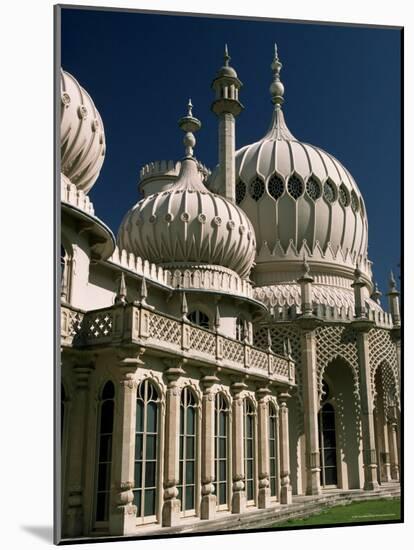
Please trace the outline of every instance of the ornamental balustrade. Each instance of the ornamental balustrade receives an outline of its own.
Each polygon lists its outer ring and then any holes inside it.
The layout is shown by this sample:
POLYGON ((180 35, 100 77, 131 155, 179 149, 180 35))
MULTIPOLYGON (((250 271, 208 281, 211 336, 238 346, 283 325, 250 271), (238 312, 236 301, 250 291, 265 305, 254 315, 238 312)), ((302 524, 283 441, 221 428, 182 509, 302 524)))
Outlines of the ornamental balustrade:
MULTIPOLYGON (((313 314, 326 322, 339 323, 349 323, 355 320, 354 308, 342 306, 332 306, 324 304, 316 304, 313 310, 313 314)), ((301 316, 301 307, 294 304, 290 306, 276 306, 271 309, 272 318, 274 322, 289 322, 294 320, 301 316)), ((392 315, 384 311, 369 309, 367 312, 367 318, 375 323, 378 328, 393 328, 392 315)))
POLYGON ((185 355, 202 362, 215 364, 241 372, 247 372, 292 385, 295 385, 295 365, 292 359, 267 350, 262 350, 246 342, 241 342, 222 335, 217 332, 198 327, 186 320, 180 320, 166 314, 160 314, 143 305, 127 304, 85 312, 66 305, 61 305, 61 342, 64 347, 84 348, 133 344, 142 345, 159 353, 185 355))

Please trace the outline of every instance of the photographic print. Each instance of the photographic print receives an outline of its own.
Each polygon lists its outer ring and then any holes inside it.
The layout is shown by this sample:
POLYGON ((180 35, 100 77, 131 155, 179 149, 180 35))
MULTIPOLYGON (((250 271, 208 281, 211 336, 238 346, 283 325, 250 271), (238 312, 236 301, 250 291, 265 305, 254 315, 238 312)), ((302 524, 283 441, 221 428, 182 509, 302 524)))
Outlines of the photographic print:
POLYGON ((55 9, 56 49, 56 178, 60 266, 57 271, 58 343, 59 355, 56 368, 56 542, 65 543, 254 530, 401 522, 401 315, 400 311, 401 221, 401 129, 402 28, 141 11, 59 5, 55 9))

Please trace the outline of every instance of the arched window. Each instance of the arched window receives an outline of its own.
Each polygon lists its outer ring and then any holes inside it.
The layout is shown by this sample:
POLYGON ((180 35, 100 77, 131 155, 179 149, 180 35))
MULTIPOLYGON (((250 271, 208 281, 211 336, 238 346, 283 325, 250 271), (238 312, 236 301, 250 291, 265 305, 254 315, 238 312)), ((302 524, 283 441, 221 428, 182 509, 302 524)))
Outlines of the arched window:
POLYGON ((229 476, 229 414, 230 412, 229 405, 223 394, 217 393, 215 399, 215 430, 214 434, 215 440, 215 479, 214 483, 216 498, 216 504, 219 509, 224 509, 228 508, 229 476))
POLYGON ((150 518, 156 515, 157 497, 159 446, 159 410, 160 398, 157 389, 153 383, 148 380, 144 380, 139 386, 137 392, 136 425, 135 450, 135 487, 133 491, 134 497, 133 503, 137 506, 137 517, 142 519, 146 518, 150 518))
POLYGON ((323 487, 337 485, 337 468, 336 445, 335 412, 332 404, 326 401, 329 397, 329 387, 325 382, 323 385, 323 403, 318 416, 318 420, 320 452, 320 465, 321 469, 320 476, 320 482, 323 487))
POLYGON ((244 341, 246 334, 245 320, 240 316, 236 318, 236 339, 240 341, 244 341))
POLYGON ((196 486, 196 464, 197 422, 197 406, 195 397, 193 391, 186 386, 181 393, 180 414, 180 436, 179 459, 179 483, 177 487, 179 492, 178 498, 181 500, 181 509, 183 512, 195 510, 196 486))
POLYGON ((96 503, 95 517, 96 521, 108 521, 110 495, 113 437, 114 411, 114 406, 115 390, 112 382, 108 381, 103 388, 100 399, 99 410, 99 426, 97 452, 97 480, 96 503))
POLYGON ((269 416, 269 461, 270 469, 269 467, 270 496, 273 497, 277 496, 278 481, 277 466, 277 414, 275 406, 270 400, 268 412, 269 416))
POLYGON ((206 314, 199 310, 193 310, 188 316, 188 320, 193 323, 203 328, 207 328, 208 329, 210 325, 209 318, 206 314))
POLYGON ((244 450, 245 472, 245 486, 247 501, 249 503, 253 503, 255 496, 255 413, 253 405, 250 399, 246 398, 244 400, 244 450))

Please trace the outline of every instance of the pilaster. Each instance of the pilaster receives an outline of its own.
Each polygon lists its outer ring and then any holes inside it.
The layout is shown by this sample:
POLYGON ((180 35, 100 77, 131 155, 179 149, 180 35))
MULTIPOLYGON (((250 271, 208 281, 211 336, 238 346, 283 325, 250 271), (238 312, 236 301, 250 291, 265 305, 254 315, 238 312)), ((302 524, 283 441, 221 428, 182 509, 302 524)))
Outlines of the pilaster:
POLYGON ((164 501, 162 511, 162 526, 170 527, 175 525, 179 522, 180 514, 180 501, 177 497, 179 493, 177 486, 179 482, 179 466, 180 400, 180 390, 178 386, 178 380, 185 372, 182 368, 182 362, 178 361, 165 361, 167 368, 164 374, 168 382, 166 396, 166 413, 165 420, 166 424, 165 437, 164 474, 164 501))
POLYGON ((357 320, 353 324, 357 331, 357 338, 360 374, 361 418, 362 430, 363 458, 365 479, 364 486, 364 490, 374 490, 378 487, 377 474, 377 456, 375 442, 374 422, 373 411, 373 401, 371 387, 371 378, 369 358, 369 352, 368 331, 370 327, 369 323, 357 320))
POLYGON ((281 392, 279 395, 279 419, 280 441, 280 463, 281 487, 280 500, 281 504, 291 504, 292 500, 292 489, 290 481, 290 467, 289 444, 289 416, 287 404, 287 400, 290 396, 288 392, 281 392))
POLYGON ((75 379, 75 390, 73 393, 73 401, 71 410, 70 425, 67 449, 68 449, 67 470, 66 512, 63 516, 65 522, 62 529, 64 537, 77 537, 85 535, 84 493, 85 487, 84 481, 85 455, 87 427, 89 422, 88 413, 88 406, 90 390, 90 376, 95 367, 91 362, 87 364, 75 364, 73 368, 73 375, 75 379))
POLYGON ((238 380, 232 383, 231 390, 233 397, 233 402, 232 409, 233 413, 232 426, 232 449, 233 471, 233 478, 232 513, 239 514, 244 512, 246 507, 244 460, 243 429, 243 399, 240 393, 246 388, 246 384, 242 381, 238 380))
POLYGON ((261 387, 256 392, 258 403, 258 455, 259 477, 258 508, 268 508, 270 504, 269 459, 269 422, 268 395, 272 392, 266 387, 261 387))
POLYGON ((215 397, 212 387, 215 383, 219 381, 215 374, 205 374, 200 381, 203 390, 202 405, 202 413, 201 468, 201 480, 202 486, 201 491, 201 495, 200 519, 214 519, 216 514, 216 496, 214 492, 215 469, 214 464, 215 453, 214 448, 214 427, 215 397))
POLYGON ((117 396, 114 436, 114 450, 115 454, 113 472, 113 486, 115 506, 111 508, 109 527, 110 533, 114 535, 128 535, 136 532, 136 507, 133 503, 133 489, 135 485, 134 474, 135 446, 136 400, 137 385, 135 375, 137 368, 145 364, 140 358, 145 351, 141 348, 135 357, 122 357, 118 364, 119 370, 119 386, 120 390, 117 396))

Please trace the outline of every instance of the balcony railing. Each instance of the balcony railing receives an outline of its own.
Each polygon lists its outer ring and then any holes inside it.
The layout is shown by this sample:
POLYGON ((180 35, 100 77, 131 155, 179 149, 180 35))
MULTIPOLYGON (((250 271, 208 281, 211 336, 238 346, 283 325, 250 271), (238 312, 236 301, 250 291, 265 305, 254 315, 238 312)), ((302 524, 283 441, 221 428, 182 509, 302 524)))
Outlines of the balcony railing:
POLYGON ((295 385, 295 365, 291 358, 268 351, 264 351, 246 342, 241 342, 212 331, 198 327, 185 320, 180 320, 169 315, 157 313, 142 305, 129 304, 85 312, 75 309, 67 305, 61 306, 61 344, 66 347, 83 348, 106 346, 118 346, 130 344, 142 345, 162 354, 187 357, 199 362, 213 364, 234 370, 266 377, 273 381, 279 381, 291 385, 295 385))

